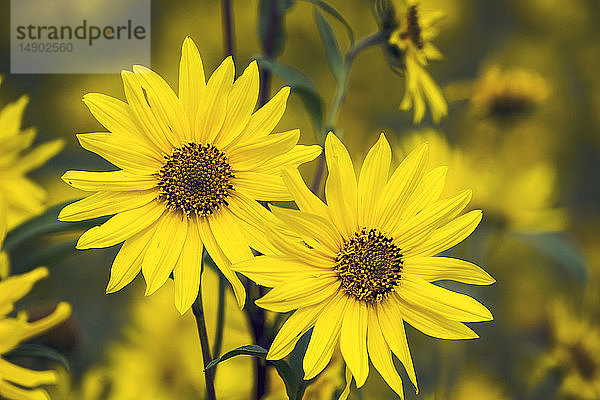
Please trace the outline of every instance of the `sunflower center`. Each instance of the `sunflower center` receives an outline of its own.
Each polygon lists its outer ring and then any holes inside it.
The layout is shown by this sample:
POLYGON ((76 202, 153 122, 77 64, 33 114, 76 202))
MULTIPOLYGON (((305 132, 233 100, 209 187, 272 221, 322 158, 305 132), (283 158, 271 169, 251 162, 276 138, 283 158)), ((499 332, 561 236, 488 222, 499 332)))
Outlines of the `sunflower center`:
POLYGON ((172 154, 165 156, 165 162, 158 174, 159 181, 158 186, 160 190, 159 199, 165 201, 168 208, 183 212, 186 216, 195 215, 203 216, 211 214, 224 205, 228 205, 227 198, 233 188, 231 181, 234 175, 224 153, 209 143, 205 145, 194 143, 189 143, 173 150, 172 154))
POLYGON ((417 5, 413 5, 409 7, 407 15, 407 26, 406 35, 413 43, 419 50, 423 49, 424 45, 424 41, 421 32, 421 28, 419 24, 419 19, 418 14, 417 5))
POLYGON ((353 237, 345 242, 343 248, 337 255, 334 270, 341 279, 341 284, 346 293, 362 301, 369 303, 381 302, 398 284, 401 278, 402 266, 402 254, 399 248, 393 244, 392 240, 375 229, 368 230, 364 227, 360 232, 356 232, 353 237))

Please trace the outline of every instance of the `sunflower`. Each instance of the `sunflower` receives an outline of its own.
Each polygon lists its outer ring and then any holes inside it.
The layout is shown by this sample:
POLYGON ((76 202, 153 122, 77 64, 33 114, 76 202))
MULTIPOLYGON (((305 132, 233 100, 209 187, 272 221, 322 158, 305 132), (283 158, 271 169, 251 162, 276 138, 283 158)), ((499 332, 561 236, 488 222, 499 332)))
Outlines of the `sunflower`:
MULTIPOLYGON (((21 131, 21 123, 22 117, 29 100, 27 96, 23 96, 16 101, 7 105, 0 110, 0 168, 0 196, 4 198, 6 205, 5 209, 0 211, 7 213, 8 229, 11 229, 28 218, 43 211, 47 195, 43 189, 27 177, 26 174, 42 165, 61 150, 64 144, 61 139, 50 141, 38 146, 29 152, 25 151, 30 147, 36 136, 36 131, 33 127, 21 131)), ((0 85, 3 79, 0 75, 0 85)))
POLYGON ((0 282, 0 397, 12 400, 40 400, 49 399, 47 392, 37 386, 56 383, 59 375, 54 371, 34 371, 14 364, 5 359, 5 355, 13 350, 22 342, 39 335, 66 320, 70 314, 71 309, 68 303, 60 303, 52 314, 33 322, 28 322, 28 317, 25 312, 21 312, 15 317, 8 316, 14 309, 14 303, 28 293, 36 282, 48 275, 48 269, 41 267, 21 275, 12 276, 0 282))
POLYGON ((243 219, 242 215, 258 215, 266 219, 273 218, 257 201, 292 200, 279 172, 284 167, 294 168, 319 156, 321 147, 296 145, 300 130, 271 134, 284 112, 290 88, 285 86, 263 107, 254 112, 259 90, 259 72, 255 60, 234 83, 234 64, 231 57, 225 59, 206 83, 200 54, 191 39, 187 37, 183 44, 179 75, 179 96, 154 72, 142 66, 133 66, 133 72, 122 71, 126 103, 102 94, 86 94, 84 101, 92 113, 110 132, 81 134, 77 136, 82 147, 102 156, 121 170, 106 172, 68 171, 61 178, 73 187, 96 193, 64 208, 58 218, 63 221, 75 221, 116 214, 106 222, 85 232, 76 244, 78 249, 101 248, 124 242, 113 263, 107 293, 118 291, 132 281, 141 270, 146 282, 146 295, 150 295, 163 285, 172 273, 175 281, 175 305, 184 314, 198 295, 203 248, 207 250, 233 288, 239 305, 244 306, 245 288, 229 266, 253 256, 249 245, 260 251, 267 240, 243 219))
POLYGON ((432 337, 451 339, 477 338, 476 334, 462 322, 490 321, 492 316, 488 309, 470 297, 435 285, 431 281, 450 280, 475 284, 491 284, 495 280, 479 267, 466 261, 434 255, 459 243, 475 229, 483 215, 479 209, 459 216, 470 200, 470 191, 465 191, 453 197, 440 199, 446 168, 441 166, 426 173, 427 145, 423 145, 408 156, 388 179, 391 156, 390 145, 383 134, 368 153, 357 181, 348 151, 334 134, 329 133, 324 147, 329 173, 325 188, 327 204, 311 193, 296 170, 284 170, 284 179, 300 210, 273 209, 274 214, 302 237, 305 243, 297 243, 283 237, 273 228, 269 234, 278 253, 265 255, 234 265, 234 269, 260 284, 274 288, 255 303, 274 312, 295 311, 282 326, 268 352, 268 360, 281 359, 290 353, 301 336, 312 328, 312 334, 303 362, 305 380, 312 379, 327 366, 338 342, 344 359, 359 387, 365 383, 369 369, 369 360, 395 392, 403 396, 402 382, 394 366, 390 351, 400 359, 416 388, 416 377, 405 334, 404 321, 432 337))
POLYGON ((418 124, 425 115, 425 102, 428 103, 433 119, 436 123, 447 115, 448 107, 439 87, 433 79, 425 69, 429 60, 442 60, 443 56, 439 49, 431 42, 437 35, 436 22, 444 15, 439 11, 421 11, 418 0, 377 0, 375 4, 376 14, 382 31, 387 39, 386 54, 389 62, 393 69, 406 77, 405 92, 399 108, 406 111, 414 108, 413 123, 418 124))

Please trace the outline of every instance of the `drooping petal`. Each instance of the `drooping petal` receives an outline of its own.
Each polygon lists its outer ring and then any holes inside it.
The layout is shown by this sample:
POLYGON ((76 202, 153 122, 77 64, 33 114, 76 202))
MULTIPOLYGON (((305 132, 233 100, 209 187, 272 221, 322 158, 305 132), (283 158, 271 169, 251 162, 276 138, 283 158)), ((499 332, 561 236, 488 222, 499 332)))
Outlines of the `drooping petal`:
POLYGON ((199 234, 198 229, 193 223, 189 223, 186 238, 184 243, 178 260, 173 271, 173 278, 175 286, 175 305, 178 311, 183 314, 191 307, 198 295, 201 279, 203 248, 203 244, 199 234))
POLYGON ((379 324, 376 309, 368 309, 368 332, 367 343, 369 356, 374 366, 389 386, 403 399, 403 390, 402 381, 394 365, 391 355, 390 349, 385 339, 379 324))
POLYGON ((366 304, 362 302, 351 299, 348 302, 345 314, 344 313, 340 337, 340 348, 345 361, 352 372, 352 374, 356 380, 357 387, 361 387, 366 380, 369 372, 369 360, 367 350, 367 333, 368 315, 369 311, 366 304))
POLYGON ((358 184, 358 222, 360 226, 372 226, 376 222, 374 216, 375 216, 378 199, 388 179, 389 168, 391 161, 391 148, 384 134, 382 132, 379 139, 375 145, 371 148, 367 154, 360 172, 358 184))
POLYGON ((164 213, 158 222, 154 234, 149 243, 142 262, 142 273, 146 282, 146 290, 145 295, 149 296, 164 284, 172 272, 181 252, 187 233, 187 220, 177 213, 168 211, 164 213))
POLYGON ((26 387, 34 387, 46 384, 52 384, 56 383, 58 376, 55 371, 37 371, 25 368, 11 363, 3 359, 0 359, 0 371, 3 380, 7 380, 12 383, 26 387))
POLYGON ((344 294, 339 294, 331 299, 325 308, 317 318, 303 361, 303 368, 305 373, 304 380, 310 380, 319 374, 328 364, 332 356, 339 338, 343 320, 347 308, 347 304, 350 300, 344 294))
POLYGON ((22 333, 21 340, 26 341, 47 331, 65 321, 71 314, 72 309, 70 304, 66 302, 61 302, 56 306, 55 310, 48 315, 42 318, 32 322, 28 322, 25 327, 25 329, 22 333))
POLYGON ((109 247, 124 241, 147 227, 160 218, 164 211, 164 207, 154 202, 151 202, 141 207, 119 213, 112 217, 102 225, 94 227, 85 232, 79 239, 76 248, 81 250, 84 249, 109 247))
POLYGON ((87 191, 134 191, 150 189, 156 187, 157 182, 156 177, 149 175, 136 175, 120 170, 119 171, 101 172, 77 171, 68 171, 60 178, 65 182, 75 188, 87 191))
POLYGON ((149 243, 155 234, 157 223, 154 224, 134 235, 125 241, 116 256, 113 262, 110 273, 110 278, 106 289, 106 293, 113 293, 120 290, 131 282, 138 274, 141 270, 142 266, 142 261, 149 243))

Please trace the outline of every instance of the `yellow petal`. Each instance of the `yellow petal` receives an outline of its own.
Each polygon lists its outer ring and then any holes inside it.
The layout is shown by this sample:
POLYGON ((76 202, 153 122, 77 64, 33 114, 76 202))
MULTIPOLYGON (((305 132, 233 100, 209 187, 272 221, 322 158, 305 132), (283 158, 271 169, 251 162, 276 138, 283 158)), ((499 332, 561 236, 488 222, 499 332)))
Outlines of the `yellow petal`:
POLYGON ((257 305, 268 310, 278 312, 286 312, 326 301, 339 291, 339 286, 338 277, 331 277, 327 278, 321 277, 315 278, 311 277, 299 281, 287 281, 269 291, 266 295, 256 301, 257 305))
POLYGON ((173 271, 173 277, 175 285, 175 305, 178 311, 183 314, 191 307, 198 295, 201 278, 203 250, 203 245, 196 226, 191 222, 188 226, 188 231, 181 253, 173 271))
POLYGON ((234 76, 234 66, 232 58, 228 57, 222 62, 209 79, 204 95, 200 99, 200 104, 196 116, 195 132, 194 135, 197 140, 203 143, 213 143, 223 124, 227 109, 227 102, 229 94, 231 90, 234 76))
POLYGON ((28 369, 11 363, 3 359, 0 359, 0 371, 3 380, 9 381, 12 383, 20 385, 24 387, 33 387, 48 384, 53 384, 57 382, 57 373, 54 371, 37 371, 28 369))
POLYGON ((415 190, 410 196, 403 208, 400 218, 400 221, 405 221, 424 209, 439 199, 443 189, 448 168, 444 166, 433 169, 425 175, 415 190))
POLYGON ((106 289, 106 293, 113 293, 120 290, 131 282, 138 274, 141 271, 143 258, 149 243, 155 234, 157 223, 152 224, 152 225, 126 240, 114 259, 110 273, 110 278, 106 289))
POLYGON ((187 219, 178 213, 174 212, 165 212, 158 221, 156 230, 148 245, 142 263, 142 272, 147 284, 145 295, 150 295, 164 284, 172 272, 181 252, 187 233, 187 219))
POLYGON ((119 213, 112 217, 102 225, 94 227, 85 232, 79 239, 76 248, 81 250, 91 248, 100 248, 112 246, 124 241, 149 226, 158 219, 164 213, 164 207, 152 202, 141 207, 119 213))
POLYGON ((168 134, 166 125, 161 121, 150 107, 144 92, 138 78, 131 71, 122 71, 121 76, 123 81, 125 94, 129 107, 130 113, 139 129, 163 154, 168 154, 176 144, 168 134))
POLYGON ((403 315, 403 309, 399 307, 396 299, 396 295, 392 294, 383 302, 377 308, 377 315, 378 325, 387 343, 392 351, 398 358, 404 366, 410 379, 418 392, 418 386, 414 367, 408 344, 404 326, 403 315))
POLYGON ((42 144, 20 158, 14 168, 21 173, 26 173, 41 166, 61 151, 64 146, 64 139, 57 139, 42 144))
MULTIPOLYGON (((250 142, 242 146, 234 146, 228 152, 228 156, 235 171, 250 171, 254 170, 266 161, 273 157, 286 153, 293 149, 299 139, 300 131, 296 129, 290 131, 279 133, 269 135, 256 141, 250 142)), ((274 170, 265 171, 272 174, 274 170)))
MULTIPOLYGON (((35 390, 21 388, 13 385, 6 381, 0 379, 0 395, 10 400, 50 400, 48 393, 42 389, 33 389, 35 390)), ((55 374, 57 380, 59 376, 55 374)))
POLYGON ((368 313, 368 335, 367 342, 369 355, 374 367, 375 367, 385 381, 398 395, 402 399, 403 397, 403 390, 402 381, 394 366, 390 350, 380 328, 375 309, 370 309, 368 313))
POLYGON ((288 201, 293 199, 287 188, 283 182, 281 176, 255 172, 245 171, 240 172, 236 172, 233 182, 234 188, 252 199, 264 201, 288 201))
POLYGON ((433 313, 426 309, 417 305, 409 304, 398 296, 395 296, 402 313, 402 317, 405 321, 416 329, 427 335, 437 338, 444 339, 472 339, 480 337, 468 327, 460 322, 450 320, 436 313, 433 313))
POLYGON ((63 221, 80 221, 118 213, 136 208, 141 207, 158 198, 157 190, 151 189, 146 191, 112 192, 98 192, 66 206, 61 210, 58 216, 58 220, 63 221))
POLYGON ((403 208, 404 204, 420 181, 427 163, 428 147, 425 143, 411 152, 396 169, 390 178, 381 195, 377 209, 376 220, 376 226, 384 226, 391 221, 398 221, 403 208))
POLYGON ((339 252, 343 245, 343 240, 332 224, 326 219, 317 215, 304 212, 276 207, 272 205, 271 209, 274 215, 287 224, 290 229, 299 235, 307 243, 314 248, 321 248, 325 247, 326 251, 330 252, 332 258, 339 252))
MULTIPOLYGON (((185 38, 182 48, 182 53, 179 68, 179 98, 188 117, 190 127, 194 127, 197 113, 200 104, 200 100, 205 94, 206 83, 205 82, 205 76, 201 57, 197 48, 192 39, 189 36, 185 38)), ((191 136, 186 140, 193 141, 194 137, 191 136)))
POLYGON ((458 259, 443 257, 407 257, 404 262, 404 269, 403 273, 417 276, 429 282, 443 280, 451 280, 464 283, 482 285, 488 285, 494 283, 495 279, 482 269, 476 265, 472 263, 458 259))
POLYGON ((134 65, 133 70, 146 94, 146 97, 150 105, 152 110, 161 124, 165 127, 164 132, 168 137, 170 143, 177 147, 180 146, 191 138, 191 134, 189 122, 182 104, 169 85, 157 74, 153 71, 141 65, 134 65))
POLYGON ((325 307, 327 303, 321 303, 311 306, 305 307, 294 312, 281 327, 269 349, 266 360, 277 360, 286 357, 294 348, 300 337, 313 327, 319 315, 325 307))
POLYGON ((389 143, 382 132, 378 141, 369 151, 365 159, 361 169, 358 184, 358 213, 360 226, 372 226, 376 223, 374 216, 376 211, 377 201, 388 180, 389 168, 391 160, 391 149, 389 143))
POLYGON ((60 302, 52 313, 40 319, 33 322, 27 323, 26 327, 21 340, 25 341, 31 338, 36 337, 67 320, 71 314, 71 307, 69 303, 64 302, 60 302))
POLYGON ((27 294, 36 282, 48 276, 48 269, 44 267, 38 267, 29 272, 19 275, 9 276, 7 279, 0 281, 0 317, 9 313, 13 310, 13 303, 27 294))
POLYGON ((286 168, 282 170, 283 180, 290 193, 291 193, 299 209, 304 212, 319 215, 325 218, 329 218, 329 213, 325 204, 313 193, 310 190, 306 185, 297 169, 293 168, 286 168))
POLYGON ((262 107, 254 113, 252 115, 246 127, 235 142, 237 144, 242 145, 249 141, 253 141, 266 136, 271 133, 280 120, 286 108, 286 104, 290 93, 290 87, 283 87, 273 98, 262 107))
POLYGON ((351 385, 353 377, 349 368, 346 365, 345 372, 345 378, 346 384, 343 391, 342 392, 338 398, 338 400, 347 400, 351 390, 351 385))
POLYGON ((354 301, 349 299, 343 294, 339 294, 333 298, 317 318, 303 361, 303 368, 305 373, 304 380, 310 380, 319 374, 328 364, 332 356, 338 342, 345 312, 348 301, 354 301))
POLYGON ((195 223, 198 227, 198 231, 201 239, 207 251, 217 266, 232 286, 239 308, 243 308, 246 296, 245 289, 241 282, 235 273, 231 268, 231 264, 227 257, 216 241, 208 221, 203 217, 197 217, 195 223))
POLYGON ((216 140, 215 143, 221 147, 225 147, 240 135, 242 131, 247 125, 255 108, 259 92, 259 73, 256 61, 252 61, 241 76, 234 82, 227 104, 227 112, 221 131, 216 140))
POLYGON ((237 263, 232 265, 232 269, 243 274, 261 286, 274 287, 282 284, 287 281, 293 281, 297 282, 305 278, 319 278, 336 277, 335 272, 329 268, 321 268, 307 264, 295 258, 287 256, 275 256, 261 255, 243 262, 237 263))
POLYGON ((369 371, 369 360, 367 350, 367 328, 368 312, 367 305, 362 302, 349 299, 346 311, 343 317, 343 321, 340 338, 340 346, 343 357, 346 363, 356 380, 357 387, 361 387, 366 381, 369 371))
POLYGON ((101 172, 77 171, 68 171, 60 178, 65 182, 75 188, 87 191, 133 191, 150 189, 156 187, 157 181, 156 177, 149 175, 136 175, 120 170, 119 171, 101 172))
POLYGON ((357 230, 357 187, 356 178, 353 165, 347 150, 341 141, 331 132, 327 136, 325 144, 325 151, 329 175, 326 182, 325 189, 326 197, 331 215, 336 224, 348 237, 357 230))
POLYGON ((285 153, 266 160, 264 163, 257 167, 257 172, 269 172, 275 170, 279 170, 285 167, 289 167, 296 168, 300 165, 313 160, 321 154, 322 148, 317 145, 308 146, 304 145, 296 145, 289 151, 285 153))
POLYGON ((253 255, 245 238, 243 232, 239 229, 238 222, 238 217, 234 216, 227 207, 224 207, 215 214, 205 217, 209 222, 210 228, 218 245, 231 263, 241 262, 252 258, 253 255))
POLYGON ((473 232, 480 222, 482 218, 482 210, 474 210, 459 217, 439 228, 424 242, 419 244, 412 248, 404 250, 405 256, 428 256, 433 255, 450 248, 464 240, 473 232))
POLYGON ((405 276, 402 280, 398 293, 401 298, 411 305, 416 305, 432 312, 443 316, 451 320, 465 322, 472 322, 489 321, 494 318, 488 309, 474 299, 466 295, 448 290, 427 282, 417 277, 411 276, 405 276))

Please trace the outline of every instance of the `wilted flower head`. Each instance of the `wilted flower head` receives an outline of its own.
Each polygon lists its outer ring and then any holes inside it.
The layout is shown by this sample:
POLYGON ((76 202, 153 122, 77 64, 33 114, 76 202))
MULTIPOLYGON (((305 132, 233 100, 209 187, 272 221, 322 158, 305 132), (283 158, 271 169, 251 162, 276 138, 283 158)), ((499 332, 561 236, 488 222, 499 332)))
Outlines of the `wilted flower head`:
POLYGON ((443 56, 437 47, 430 42, 437 36, 437 30, 434 25, 443 14, 439 11, 430 11, 422 10, 418 1, 414 0, 375 0, 375 13, 382 31, 386 38, 386 55, 389 63, 393 70, 405 76, 405 93, 400 106, 400 110, 408 110, 414 107, 414 123, 419 123, 425 114, 425 101, 429 106, 433 120, 437 122, 447 115, 447 104, 439 87, 425 69, 429 60, 442 60, 443 56))

